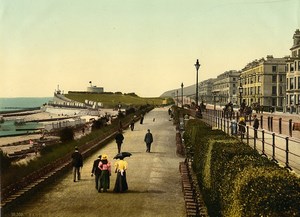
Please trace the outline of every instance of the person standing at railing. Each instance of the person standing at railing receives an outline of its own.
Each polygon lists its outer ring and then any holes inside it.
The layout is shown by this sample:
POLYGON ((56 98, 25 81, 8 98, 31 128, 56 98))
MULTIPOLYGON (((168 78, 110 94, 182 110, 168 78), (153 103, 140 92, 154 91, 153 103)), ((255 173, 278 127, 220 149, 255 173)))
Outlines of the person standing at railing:
POLYGON ((240 117, 239 122, 239 130, 241 137, 241 139, 244 139, 244 137, 246 129, 246 125, 245 118, 244 117, 240 117))
POLYGON ((259 126, 259 121, 257 117, 257 115, 252 116, 254 117, 253 123, 254 133, 254 137, 255 139, 258 138, 257 134, 257 130, 259 126))

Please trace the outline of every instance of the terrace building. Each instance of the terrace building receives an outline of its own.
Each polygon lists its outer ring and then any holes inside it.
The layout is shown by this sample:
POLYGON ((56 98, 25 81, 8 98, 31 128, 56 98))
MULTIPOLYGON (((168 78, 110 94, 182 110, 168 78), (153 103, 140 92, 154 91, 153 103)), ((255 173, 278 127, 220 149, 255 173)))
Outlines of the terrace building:
POLYGON ((297 111, 295 112, 299 113, 300 97, 300 33, 299 29, 297 29, 294 34, 293 39, 293 44, 292 48, 290 48, 291 52, 291 56, 288 57, 286 63, 286 106, 288 111, 292 112, 297 111))
POLYGON ((211 79, 213 78, 206 80, 199 83, 198 88, 199 100, 200 104, 202 102, 206 103, 211 104, 214 102, 212 90, 213 88, 213 84, 215 79, 211 79))
POLYGON ((213 83, 212 92, 217 102, 221 105, 219 106, 223 106, 231 101, 233 104, 237 104, 238 98, 238 82, 240 74, 241 73, 235 70, 231 70, 225 72, 221 74, 215 79, 213 83))
POLYGON ((275 58, 271 55, 267 55, 266 59, 262 58, 258 60, 255 60, 245 66, 241 71, 240 80, 240 84, 242 88, 242 97, 246 102, 247 105, 259 104, 259 105, 263 106, 265 110, 267 110, 272 107, 277 109, 282 110, 284 105, 284 100, 286 88, 285 85, 286 74, 285 70, 286 64, 286 58, 275 58))

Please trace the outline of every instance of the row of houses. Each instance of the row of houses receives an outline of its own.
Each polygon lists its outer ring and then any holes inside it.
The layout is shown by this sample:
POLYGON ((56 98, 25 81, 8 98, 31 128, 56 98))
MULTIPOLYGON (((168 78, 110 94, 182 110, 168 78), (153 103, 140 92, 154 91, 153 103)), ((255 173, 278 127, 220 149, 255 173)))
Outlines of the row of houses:
POLYGON ((280 58, 276 58, 269 54, 266 58, 257 59, 247 64, 243 69, 226 71, 215 78, 210 79, 200 82, 198 86, 199 100, 208 103, 216 103, 222 106, 230 102, 236 105, 240 105, 243 100, 248 105, 252 105, 254 104, 263 106, 265 109, 274 108, 277 110, 294 112, 299 110, 300 102, 300 32, 298 28, 293 35, 293 45, 290 49, 291 55, 280 58))

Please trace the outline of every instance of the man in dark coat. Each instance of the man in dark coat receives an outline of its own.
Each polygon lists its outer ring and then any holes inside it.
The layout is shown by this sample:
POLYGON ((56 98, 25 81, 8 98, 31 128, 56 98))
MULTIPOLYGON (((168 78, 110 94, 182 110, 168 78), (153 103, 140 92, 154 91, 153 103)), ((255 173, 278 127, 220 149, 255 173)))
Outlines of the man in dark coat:
POLYGON ((98 187, 100 187, 100 179, 101 171, 98 166, 100 161, 101 161, 101 155, 99 155, 97 159, 94 161, 91 173, 91 176, 95 175, 95 187, 98 191, 98 187))
POLYGON ((71 159, 72 157, 72 162, 74 178, 74 182, 76 182, 76 173, 77 175, 78 182, 80 179, 80 168, 82 168, 83 164, 83 160, 82 156, 79 152, 77 147, 75 147, 75 152, 72 154, 71 159))
POLYGON ((253 125, 254 131, 254 137, 255 139, 258 138, 257 134, 257 130, 259 127, 259 121, 256 115, 254 115, 253 125))
POLYGON ((123 134, 122 136, 122 132, 123 131, 119 130, 115 137, 115 138, 117 145, 118 149, 118 153, 122 152, 121 151, 121 146, 123 142, 124 138, 123 134))
POLYGON ((153 143, 153 136, 150 131, 150 129, 146 130, 148 131, 145 136, 144 140, 146 144, 146 149, 147 147, 146 152, 150 152, 152 141, 153 143))

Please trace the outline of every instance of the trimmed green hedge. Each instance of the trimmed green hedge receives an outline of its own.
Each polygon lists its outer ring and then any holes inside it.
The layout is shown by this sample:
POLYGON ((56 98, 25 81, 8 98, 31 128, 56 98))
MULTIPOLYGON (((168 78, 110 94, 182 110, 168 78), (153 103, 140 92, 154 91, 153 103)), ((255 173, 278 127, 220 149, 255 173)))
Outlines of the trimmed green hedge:
POLYGON ((191 150, 193 161, 193 168, 197 175, 208 210, 210 216, 228 216, 232 217, 247 216, 300 216, 300 179, 266 158, 260 155, 250 147, 236 139, 228 136, 220 130, 213 130, 200 120, 190 120, 187 125, 185 130, 184 137, 186 148, 191 150))

